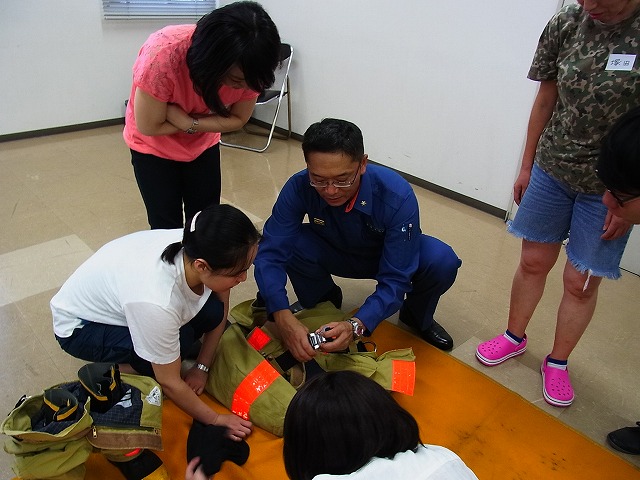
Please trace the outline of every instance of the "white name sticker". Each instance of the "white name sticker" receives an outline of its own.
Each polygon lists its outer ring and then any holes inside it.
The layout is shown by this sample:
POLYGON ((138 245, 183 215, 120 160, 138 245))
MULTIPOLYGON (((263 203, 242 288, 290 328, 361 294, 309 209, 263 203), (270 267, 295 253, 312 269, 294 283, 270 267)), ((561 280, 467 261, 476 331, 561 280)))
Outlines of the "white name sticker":
POLYGON ((610 71, 632 71, 636 58, 636 54, 617 54, 613 53, 609 56, 605 70, 610 71))

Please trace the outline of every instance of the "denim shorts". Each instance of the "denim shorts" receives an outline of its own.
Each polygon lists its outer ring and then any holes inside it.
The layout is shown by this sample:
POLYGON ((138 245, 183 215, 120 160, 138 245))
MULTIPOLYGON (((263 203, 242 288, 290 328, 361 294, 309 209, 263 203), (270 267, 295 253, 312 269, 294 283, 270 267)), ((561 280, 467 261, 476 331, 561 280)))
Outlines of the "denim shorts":
POLYGON ((585 194, 574 191, 567 185, 546 173, 538 166, 534 165, 529 183, 518 209, 515 218, 508 226, 508 231, 514 235, 532 242, 547 243, 559 243, 568 239, 566 246, 567 257, 576 270, 582 273, 588 272, 595 276, 617 279, 621 275, 619 266, 630 232, 620 238, 613 240, 602 240, 603 228, 608 209, 602 202, 602 194, 585 194))

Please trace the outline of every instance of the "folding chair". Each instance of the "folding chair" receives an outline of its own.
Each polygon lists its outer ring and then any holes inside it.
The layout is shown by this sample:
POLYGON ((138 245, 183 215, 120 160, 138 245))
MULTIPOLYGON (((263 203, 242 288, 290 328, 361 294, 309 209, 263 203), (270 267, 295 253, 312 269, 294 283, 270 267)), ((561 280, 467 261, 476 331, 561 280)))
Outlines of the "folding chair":
POLYGON ((276 74, 284 72, 282 79, 282 84, 279 90, 269 89, 262 92, 257 99, 256 103, 256 107, 268 104, 277 100, 277 104, 273 118, 270 126, 270 130, 268 134, 263 132, 249 129, 247 125, 243 126, 243 130, 249 134, 267 137, 267 141, 265 146, 261 148, 256 148, 239 144, 234 144, 220 141, 220 145, 252 151, 260 153, 265 151, 270 145, 272 138, 288 139, 291 135, 291 112, 290 89, 289 72, 293 54, 293 49, 290 44, 282 43, 280 54, 281 65, 276 74), (275 132, 276 124, 282 101, 286 97, 287 106, 287 117, 288 129, 286 134, 282 134, 275 132))

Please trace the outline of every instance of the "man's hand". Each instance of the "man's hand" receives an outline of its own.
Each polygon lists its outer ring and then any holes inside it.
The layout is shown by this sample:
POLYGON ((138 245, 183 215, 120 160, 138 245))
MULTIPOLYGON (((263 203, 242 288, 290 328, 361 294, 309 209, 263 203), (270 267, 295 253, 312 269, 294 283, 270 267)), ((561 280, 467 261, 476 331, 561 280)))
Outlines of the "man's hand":
POLYGON ((305 362, 311 359, 315 356, 316 352, 309 343, 308 336, 308 328, 301 323, 291 312, 289 309, 277 311, 273 315, 280 338, 286 347, 298 361, 305 362))
POLYGON ((342 321, 338 322, 332 322, 321 327, 316 332, 323 335, 328 339, 332 339, 331 341, 321 344, 320 349, 325 352, 329 352, 342 351, 348 348, 350 343, 353 341, 353 328, 351 323, 347 321, 342 321))

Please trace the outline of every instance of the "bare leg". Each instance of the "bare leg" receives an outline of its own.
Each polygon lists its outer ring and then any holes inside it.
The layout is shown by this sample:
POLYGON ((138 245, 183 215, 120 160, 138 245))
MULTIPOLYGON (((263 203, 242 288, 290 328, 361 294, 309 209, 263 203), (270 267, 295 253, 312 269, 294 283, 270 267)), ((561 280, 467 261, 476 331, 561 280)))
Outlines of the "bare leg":
POLYGON ((543 294, 547 276, 549 272, 557 260, 562 243, 540 243, 523 240, 520 262, 513 279, 510 302, 508 329, 516 336, 523 337, 527 326, 543 294))
POLYGON ((554 345, 550 357, 559 360, 567 360, 583 334, 591 320, 596 306, 598 290, 602 277, 589 277, 588 286, 584 288, 588 277, 587 273, 580 273, 567 261, 563 274, 564 292, 558 311, 554 345))

